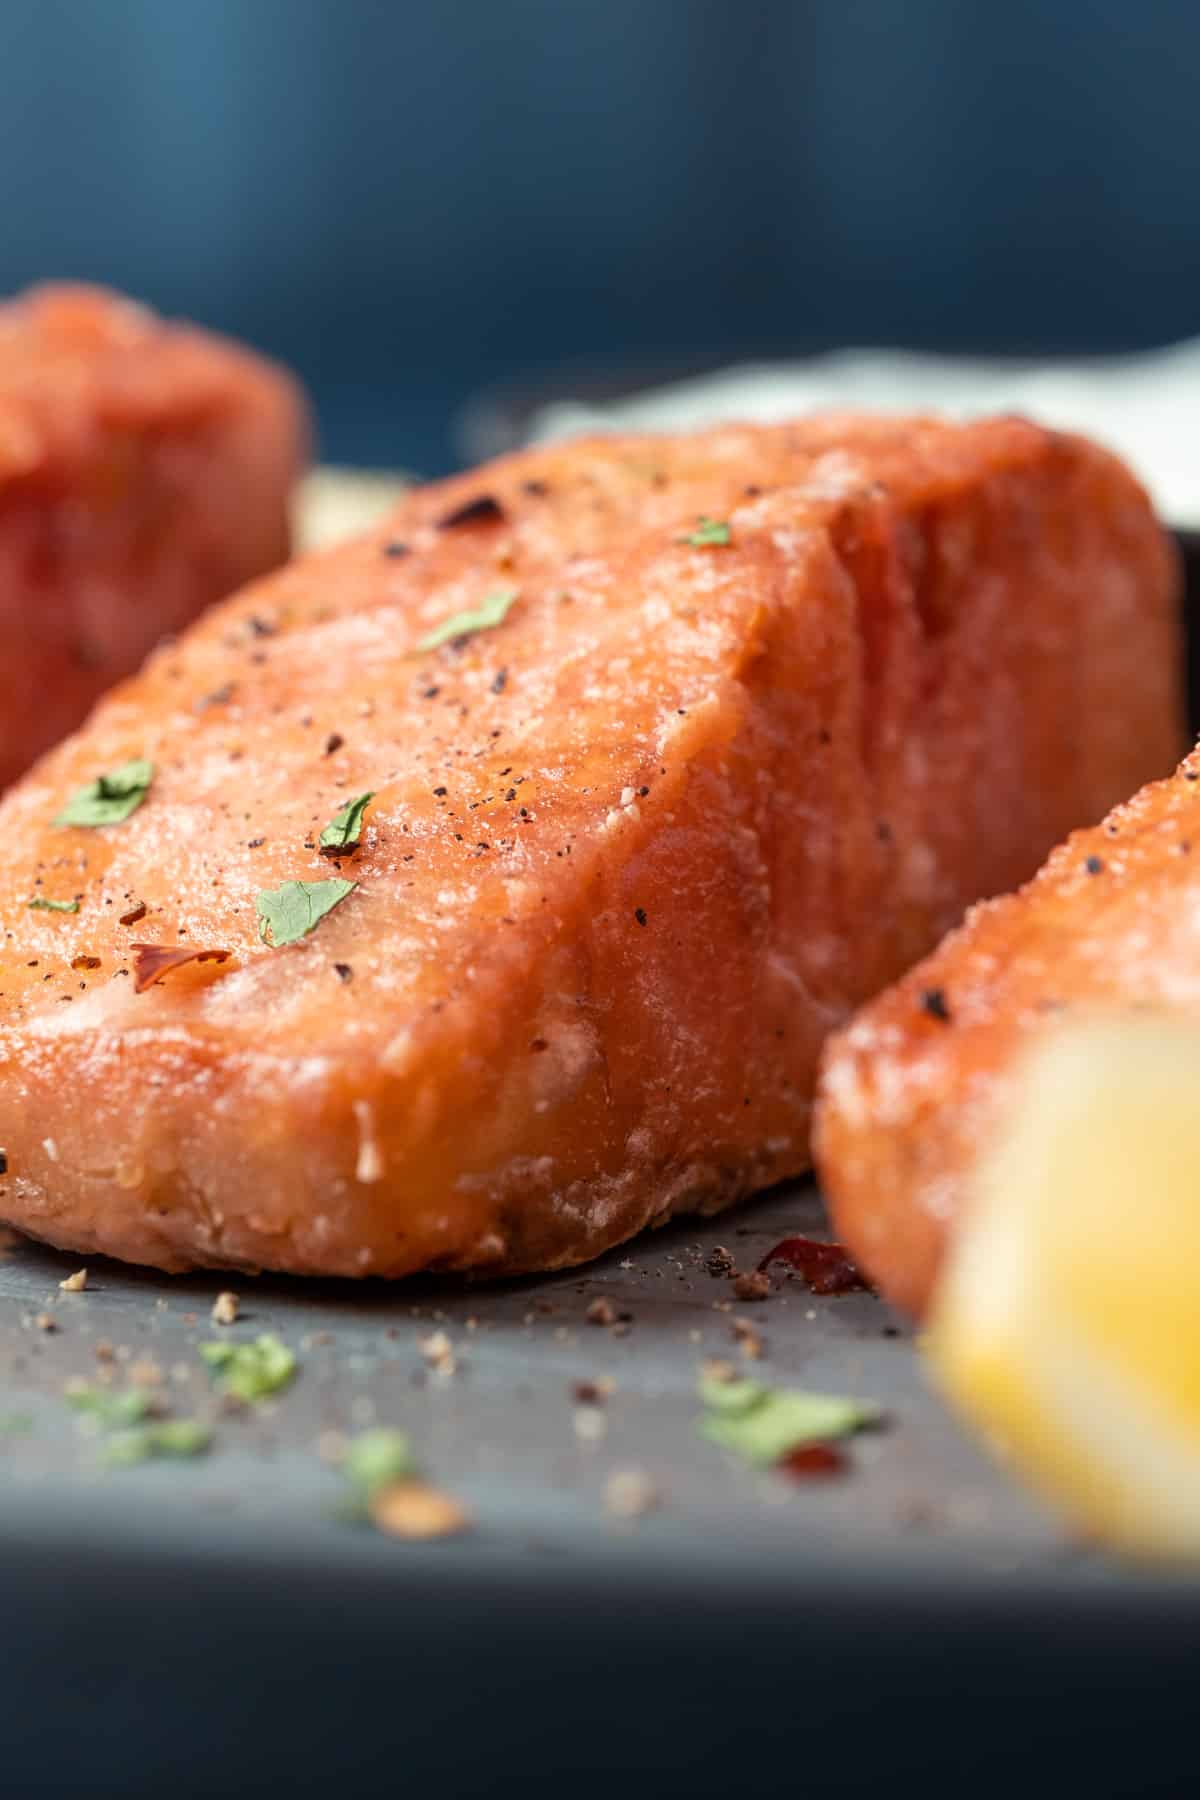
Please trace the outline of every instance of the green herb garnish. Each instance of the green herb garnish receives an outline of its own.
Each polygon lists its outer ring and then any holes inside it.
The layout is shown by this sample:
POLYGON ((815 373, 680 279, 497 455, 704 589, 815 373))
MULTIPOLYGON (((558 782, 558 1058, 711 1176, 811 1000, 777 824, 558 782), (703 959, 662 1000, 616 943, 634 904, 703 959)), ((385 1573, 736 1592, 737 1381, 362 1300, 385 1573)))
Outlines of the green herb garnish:
POLYGON ((262 1334, 253 1341, 240 1343, 209 1342, 199 1345, 200 1355, 212 1372, 223 1392, 247 1403, 257 1402, 287 1386, 294 1377, 298 1366, 294 1353, 274 1334, 262 1334))
POLYGON ((774 1390, 752 1380, 723 1381, 712 1377, 701 1377, 699 1392, 706 1410, 699 1422, 700 1435, 758 1465, 767 1465, 808 1444, 840 1438, 879 1421, 881 1414, 875 1405, 846 1398, 786 1389, 774 1390))
POLYGON ((78 913, 80 908, 79 899, 59 900, 39 895, 31 896, 27 903, 28 909, 71 914, 78 913))
POLYGON ((129 817, 144 801, 154 776, 154 765, 146 759, 137 759, 126 763, 77 790, 54 820, 56 826, 98 827, 121 822, 129 817))
POLYGON ((211 1446, 212 1430, 198 1419, 187 1419, 153 1421, 116 1432, 104 1445, 102 1461, 109 1466, 129 1467, 151 1458, 188 1458, 204 1453, 211 1446))
POLYGON ((394 1428, 379 1427, 361 1433, 351 1441, 341 1465, 342 1474, 368 1497, 375 1491, 396 1481, 410 1477, 416 1472, 416 1464, 408 1436, 403 1432, 394 1428))
POLYGON ((488 594, 475 609, 454 614, 432 630, 416 644, 415 654, 423 654, 438 648, 445 643, 496 627, 502 623, 518 597, 519 589, 501 589, 488 594))
POLYGON ((706 516, 701 516, 695 529, 683 537, 679 542, 695 547, 727 546, 731 540, 731 534, 728 522, 711 518, 706 516))
POLYGON ((66 1398, 72 1408, 93 1418, 102 1431, 131 1427, 145 1419, 153 1404, 151 1395, 143 1389, 133 1388, 117 1392, 85 1383, 72 1383, 66 1390, 66 1398))
POLYGON ((356 882, 336 878, 315 882, 287 880, 277 888, 260 892, 256 898, 256 909, 259 919, 259 934, 263 941, 277 948, 296 942, 315 928, 319 922, 355 888, 356 882))
POLYGON ((361 835, 365 810, 374 796, 374 792, 366 792, 355 797, 339 810, 321 832, 319 840, 319 849, 322 854, 336 854, 343 851, 352 851, 358 847, 361 835))

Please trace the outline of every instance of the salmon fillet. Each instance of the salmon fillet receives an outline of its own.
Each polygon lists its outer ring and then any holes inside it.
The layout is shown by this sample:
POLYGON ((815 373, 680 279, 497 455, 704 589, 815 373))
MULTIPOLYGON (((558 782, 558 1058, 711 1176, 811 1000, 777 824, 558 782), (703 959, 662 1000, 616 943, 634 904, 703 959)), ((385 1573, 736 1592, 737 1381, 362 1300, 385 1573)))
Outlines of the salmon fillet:
POLYGON ((148 311, 100 290, 50 285, 0 306, 0 788, 15 778, 39 753, 78 725, 105 687, 134 670, 158 639, 187 625, 204 606, 279 564, 288 554, 287 500, 308 443, 304 407, 295 382, 262 359, 192 328, 165 324, 148 311))
POLYGON ((1095 828, 1076 832, 1054 851, 1036 877, 1017 893, 977 906, 933 954, 864 1010, 826 1049, 821 1079, 817 1135, 820 1175, 839 1233, 889 1296, 911 1312, 923 1311, 970 1188, 981 1149, 1005 1113, 1021 1052, 1068 1015, 1135 1009, 1195 1018, 1200 1002, 1200 751, 1194 751, 1171 778, 1148 785, 1095 828))
POLYGON ((1179 715, 1173 564, 1141 490, 1104 452, 1012 419, 969 426, 834 416, 790 426, 596 441, 522 453, 407 497, 378 531, 295 564, 214 610, 100 706, 85 729, 45 758, 1 805, 0 1217, 50 1242, 177 1269, 200 1264, 393 1277, 424 1268, 524 1271, 577 1262, 678 1211, 713 1209, 807 1166, 815 1059, 829 1029, 932 945, 973 897, 1025 877, 1061 832, 1175 758, 1179 715), (122 810, 132 789, 136 809, 109 825, 55 825, 64 809, 122 810), (358 848, 326 856, 319 838, 337 814, 358 848))

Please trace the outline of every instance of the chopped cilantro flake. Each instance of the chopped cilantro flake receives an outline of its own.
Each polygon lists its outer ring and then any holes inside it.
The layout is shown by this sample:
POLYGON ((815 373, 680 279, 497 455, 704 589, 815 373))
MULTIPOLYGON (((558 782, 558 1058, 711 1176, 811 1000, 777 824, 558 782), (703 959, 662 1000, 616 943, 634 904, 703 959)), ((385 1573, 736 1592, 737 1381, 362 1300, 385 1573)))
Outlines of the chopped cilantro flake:
POLYGON ((731 534, 728 522, 711 518, 706 516, 701 516, 695 529, 679 541, 694 547, 727 546, 731 540, 731 534))
POLYGON ((470 636, 500 625, 517 599, 519 591, 515 589, 501 589, 488 594, 479 604, 477 608, 452 615, 419 640, 415 648, 417 654, 424 654, 456 639, 470 636))
POLYGON ((74 793, 53 822, 58 827, 100 827, 124 821, 140 807, 146 796, 154 776, 154 765, 146 759, 134 759, 99 777, 74 793))
POLYGON ((343 1475, 368 1496, 374 1491, 393 1482, 410 1477, 415 1473, 416 1464, 409 1440, 405 1433, 394 1428, 379 1427, 361 1433, 351 1441, 341 1466, 343 1475))
POLYGON ((318 923, 356 887, 356 882, 336 878, 315 882, 289 880, 274 889, 261 892, 256 896, 256 909, 259 919, 259 933, 263 941, 277 948, 296 942, 315 929, 318 923))
POLYGON ((225 1342, 207 1342, 199 1346, 200 1355, 213 1373, 222 1391, 247 1403, 256 1402, 286 1387, 296 1375, 298 1365, 294 1354, 275 1334, 262 1334, 253 1341, 233 1344, 225 1342))
POLYGON ((845 1436, 878 1421, 881 1413, 874 1405, 846 1398, 786 1389, 774 1390, 750 1379, 725 1381, 702 1376, 699 1395, 706 1410, 699 1423, 700 1435, 758 1465, 768 1465, 802 1446, 845 1436))
POLYGON ((115 1432, 104 1444, 103 1461, 110 1467, 128 1467, 152 1458, 187 1458, 202 1454, 210 1447, 212 1436, 211 1429, 199 1420, 186 1418, 151 1421, 115 1432))
POLYGON ((360 841, 365 811, 369 803, 374 797, 374 792, 366 792, 352 799, 336 813, 320 834, 319 847, 322 854, 335 854, 356 849, 360 841))
POLYGON ((79 899, 61 900, 39 895, 31 896, 27 903, 28 909, 71 914, 79 913, 79 899))
POLYGON ((74 1383, 66 1389, 66 1399, 73 1409, 94 1419, 101 1430, 111 1430, 130 1427, 145 1419, 152 1406, 151 1395, 144 1389, 132 1388, 116 1392, 109 1389, 85 1383, 74 1383))

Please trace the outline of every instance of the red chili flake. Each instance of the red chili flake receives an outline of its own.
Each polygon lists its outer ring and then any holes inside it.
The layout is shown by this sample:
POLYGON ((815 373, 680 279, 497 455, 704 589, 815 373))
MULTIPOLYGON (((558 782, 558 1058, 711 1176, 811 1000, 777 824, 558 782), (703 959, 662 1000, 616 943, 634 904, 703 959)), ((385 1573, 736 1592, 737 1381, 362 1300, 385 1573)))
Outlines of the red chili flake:
POLYGON ((841 1245, 792 1235, 778 1243, 759 1263, 759 1270, 766 1270, 773 1262, 783 1262, 801 1276, 814 1294, 829 1295, 855 1291, 871 1291, 870 1286, 841 1245))
POLYGON ((845 1452, 832 1443, 820 1442, 801 1446, 782 1457, 778 1465, 782 1471, 797 1479, 827 1478, 845 1473, 850 1463, 845 1452))
POLYGON ((120 915, 118 921, 121 926, 132 926, 145 917, 148 909, 145 902, 137 901, 128 911, 120 915))
POLYGON ((441 530, 453 529, 467 524, 484 523, 494 523, 504 519, 504 511, 498 500, 490 494, 482 494, 462 504, 437 521, 437 528, 441 530))
POLYGON ((141 993, 157 983, 169 972, 188 963, 209 961, 219 963, 229 960, 231 954, 228 950, 196 949, 139 944, 132 945, 135 993, 141 993))

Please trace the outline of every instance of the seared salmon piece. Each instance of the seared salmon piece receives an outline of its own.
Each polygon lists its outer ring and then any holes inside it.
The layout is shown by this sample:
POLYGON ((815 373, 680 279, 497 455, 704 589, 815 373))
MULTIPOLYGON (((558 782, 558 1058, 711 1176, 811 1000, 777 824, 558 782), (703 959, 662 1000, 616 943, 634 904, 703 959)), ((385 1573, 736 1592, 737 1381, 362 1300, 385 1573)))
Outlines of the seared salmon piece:
POLYGON ((0 788, 12 780, 40 753, 78 725, 104 689, 136 668, 157 640, 188 625, 204 606, 281 563, 288 554, 287 496, 307 454, 307 424, 300 392, 290 377, 255 355, 192 328, 164 323, 144 308, 96 289, 48 285, 0 306, 0 788))
POLYGON ((375 531, 251 586, 158 653, 0 805, 0 1147, 0 1217, 54 1243, 178 1269, 200 1264, 393 1277, 424 1268, 523 1271, 574 1263, 686 1209, 711 1210, 808 1166, 811 1094, 821 1041, 855 1006, 925 952, 972 898, 1025 877, 1063 829, 1174 759, 1179 724, 1174 566, 1141 490, 1109 455, 1013 419, 960 426, 839 416, 782 427, 596 441, 527 452, 411 495, 375 531))
POLYGON ((839 1234, 889 1297, 911 1312, 922 1312, 930 1298, 941 1261, 970 1194, 981 1152, 1005 1116, 1028 1047, 1067 1019, 1132 1011, 1195 1018, 1200 1007, 1200 752, 1194 751, 1171 778, 1148 785, 1097 827, 1072 834, 1020 892, 977 906, 935 952, 868 1007, 827 1046, 822 1069, 817 1134, 819 1171, 839 1234))

